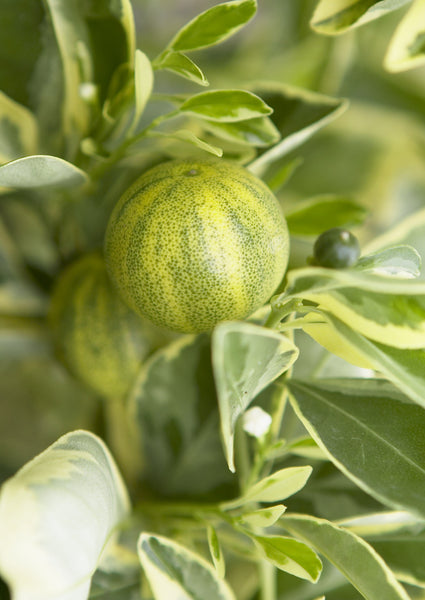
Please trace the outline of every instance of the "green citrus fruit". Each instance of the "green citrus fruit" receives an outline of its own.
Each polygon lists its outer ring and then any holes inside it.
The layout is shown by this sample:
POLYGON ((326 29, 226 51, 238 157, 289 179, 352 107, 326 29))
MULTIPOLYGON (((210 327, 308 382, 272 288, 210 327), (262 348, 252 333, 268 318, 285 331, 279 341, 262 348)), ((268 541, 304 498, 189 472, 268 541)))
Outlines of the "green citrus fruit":
POLYGON ((107 229, 105 243, 105 258, 110 276, 115 283, 123 298, 132 309, 161 326, 174 331, 185 332, 207 331, 220 321, 245 318, 266 302, 282 280, 287 266, 289 248, 287 226, 278 202, 264 183, 237 164, 223 160, 174 160, 156 166, 141 176, 122 197, 112 212, 107 229))
POLYGON ((102 257, 98 254, 89 254, 79 259, 68 267, 59 277, 53 292, 49 314, 49 323, 57 352, 59 356, 77 378, 98 393, 106 397, 118 397, 125 393, 135 376, 142 361, 152 349, 157 333, 149 322, 143 320, 127 307, 109 280, 102 257))
POLYGON ((357 261, 360 255, 360 247, 357 239, 350 231, 340 228, 333 228, 326 231, 319 236, 315 242, 313 251, 315 263, 323 267, 339 269, 353 266, 357 261))

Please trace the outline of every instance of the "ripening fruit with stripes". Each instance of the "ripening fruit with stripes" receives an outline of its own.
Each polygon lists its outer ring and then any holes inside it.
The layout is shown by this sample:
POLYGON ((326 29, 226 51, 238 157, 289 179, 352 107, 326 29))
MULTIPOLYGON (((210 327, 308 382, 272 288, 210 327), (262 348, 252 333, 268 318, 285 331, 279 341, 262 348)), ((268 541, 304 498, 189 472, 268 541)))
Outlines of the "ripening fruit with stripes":
POLYGON ((48 317, 54 345, 59 358, 63 361, 76 378, 102 396, 117 398, 125 393, 137 373, 141 363, 151 350, 162 341, 159 333, 150 322, 143 320, 126 306, 109 280, 102 255, 96 253, 83 256, 67 267, 59 277, 54 288, 48 317))
POLYGON ((105 239, 105 258, 109 274, 126 303, 137 313, 146 317, 159 326, 178 332, 196 332, 209 331, 220 321, 244 319, 267 302, 280 283, 286 271, 289 249, 287 226, 279 203, 266 185, 238 164, 221 159, 204 160, 175 160, 157 165, 142 175, 122 196, 110 216, 105 239))

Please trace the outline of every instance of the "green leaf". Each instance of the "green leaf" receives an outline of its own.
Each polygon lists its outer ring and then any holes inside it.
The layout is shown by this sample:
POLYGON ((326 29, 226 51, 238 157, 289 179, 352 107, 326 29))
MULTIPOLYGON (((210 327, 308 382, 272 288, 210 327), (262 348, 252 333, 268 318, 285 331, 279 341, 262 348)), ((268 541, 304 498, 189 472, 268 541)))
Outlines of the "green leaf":
MULTIPOLYGON (((284 454, 288 454, 288 453, 310 459, 319 460, 326 460, 327 458, 326 454, 322 450, 311 437, 302 437, 284 445, 282 449, 284 454)), ((275 453, 271 453, 271 457, 278 456, 278 452, 275 453)))
POLYGON ((92 575, 108 542, 113 542, 112 534, 117 525, 129 512, 129 499, 121 477, 105 444, 97 436, 85 431, 75 431, 64 436, 22 468, 18 473, 3 485, 0 496, 0 572, 12 589, 14 596, 29 599, 56 597, 83 600, 87 598, 92 575))
POLYGON ((385 561, 395 574, 399 581, 422 587, 425 587, 425 572, 422 558, 425 547, 425 537, 423 525, 423 521, 417 519, 411 513, 400 511, 367 514, 351 519, 346 520, 341 524, 367 540, 385 561))
POLYGON ((0 89, 8 96, 18 103, 29 106, 29 83, 38 58, 42 49, 42 25, 44 18, 43 3, 39 0, 5 0, 1 3, 0 20, 0 37, 2 41, 0 49, 0 89))
POLYGON ((355 331, 337 318, 329 314, 323 313, 323 324, 305 327, 305 331, 331 352, 347 360, 353 364, 366 368, 375 370, 382 374, 405 394, 415 402, 425 407, 425 402, 423 392, 425 384, 425 351, 421 349, 407 351, 403 349, 394 348, 373 342, 355 331), (326 331, 319 331, 323 326, 326 331))
MULTIPOLYGON (((141 584, 140 581, 140 573, 132 576, 124 575, 97 570, 94 574, 90 591, 89 600, 145 600, 145 596, 141 596, 140 591, 141 584)), ((137 570, 140 572, 140 562, 137 570)))
POLYGON ((155 489, 169 495, 202 495, 218 487, 232 484, 233 478, 226 467, 219 432, 219 419, 211 363, 209 338, 205 335, 195 336, 184 336, 155 353, 142 367, 129 400, 131 411, 139 434, 141 451, 150 458, 144 466, 144 475, 155 489))
POLYGON ((424 347, 425 321, 425 286, 423 282, 412 281, 408 279, 375 275, 354 270, 307 268, 289 272, 287 294, 316 303, 318 308, 334 315, 360 333, 377 342, 402 348, 420 348, 424 347))
POLYGON ((425 4, 423 0, 415 0, 407 13, 398 26, 390 42, 385 59, 385 65, 388 70, 392 72, 399 72, 407 69, 422 66, 425 62, 425 21, 424 16, 425 4))
POLYGON ((14 473, 31 458, 56 439, 66 430, 92 426, 99 405, 97 400, 73 379, 52 354, 51 341, 42 319, 36 319, 9 317, 0 317, 0 404, 1 408, 0 433, 1 479, 4 479, 5 469, 9 476, 14 473), (41 422, 46 413, 49 417, 42 427, 34 425, 41 422))
MULTIPOLYGON (((12 192, 3 196, 2 217, 19 255, 21 263, 26 263, 26 269, 21 269, 18 278, 26 280, 30 283, 28 273, 24 271, 29 268, 53 275, 57 273, 60 266, 60 258, 51 225, 32 194, 12 192)), ((34 288, 36 282, 32 281, 34 288)))
POLYGON ((154 80, 153 77, 153 70, 150 62, 147 56, 141 50, 136 50, 135 56, 134 73, 134 80, 135 78, 134 89, 135 99, 133 120, 129 131, 129 135, 135 130, 145 109, 147 103, 152 92, 154 80))
POLYGON ((425 239, 425 209, 421 209, 410 214, 384 233, 375 237, 366 244, 364 248, 365 254, 381 251, 399 244, 403 245, 407 244, 415 248, 422 257, 424 255, 425 247, 424 243, 425 239))
POLYGON ((267 176, 266 174, 271 165, 297 148, 323 127, 331 122, 343 113, 348 107, 347 101, 300 89, 289 85, 277 84, 263 84, 253 89, 273 110, 272 120, 281 135, 281 140, 274 146, 263 153, 248 165, 249 170, 259 177, 267 176))
POLYGON ((261 98, 250 92, 242 90, 215 90, 200 93, 189 98, 180 106, 180 112, 189 114, 199 118, 214 121, 229 123, 266 116, 270 114, 272 110, 261 98))
POLYGON ((257 8, 257 4, 256 0, 235 0, 216 5, 197 16, 180 30, 174 37, 167 48, 176 51, 187 51, 211 46, 219 43, 227 39, 244 26, 254 15, 257 8))
POLYGON ((360 333, 375 341, 401 348, 419 348, 423 347, 425 332, 425 296, 416 297, 399 295, 377 294, 354 288, 347 288, 325 294, 306 294, 304 298, 318 303, 320 308, 332 313, 360 333))
POLYGON ((118 0, 112 3, 108 1, 106 4, 108 13, 109 13, 119 21, 125 34, 125 39, 127 51, 127 59, 131 66, 134 55, 135 57, 136 43, 136 38, 134 18, 131 0, 118 0))
POLYGON ((236 424, 238 419, 258 393, 266 387, 293 364, 298 356, 298 350, 289 339, 273 331, 245 322, 230 322, 219 324, 215 329, 212 336, 212 359, 220 411, 221 427, 225 452, 230 471, 235 471, 234 458, 234 437, 236 424))
POLYGON ((233 123, 225 123, 209 122, 204 125, 205 128, 216 136, 223 139, 245 145, 261 147, 268 146, 278 141, 280 137, 279 132, 268 117, 261 117, 233 123))
POLYGON ((247 490, 241 499, 243 503, 252 502, 273 502, 280 501, 296 493, 304 487, 312 472, 311 466, 303 466, 301 467, 290 467, 282 469, 259 481, 247 490))
POLYGON ((313 385, 294 380, 288 384, 292 397, 291 402, 297 414, 310 434, 325 451, 340 470, 368 493, 391 507, 409 510, 423 517, 425 512, 422 500, 425 489, 425 448, 423 434, 425 423, 425 414, 422 408, 387 396, 385 384, 363 380, 341 381, 322 381, 313 385))
POLYGON ((167 598, 178 598, 182 600, 197 600, 204 598, 210 600, 234 600, 233 593, 226 583, 218 577, 215 571, 205 559, 173 541, 162 536, 142 532, 138 541, 138 554, 144 571, 156 600, 163 600, 167 598))
POLYGON ((223 579, 225 575, 225 563, 224 558, 218 538, 216 531, 211 525, 208 525, 207 532, 208 544, 210 552, 215 568, 220 579, 223 579))
POLYGON ((242 514, 239 520, 242 525, 255 529, 273 526, 286 510, 286 506, 279 504, 280 505, 271 506, 267 508, 264 508, 242 514))
POLYGON ((378 274, 397 277, 414 278, 420 275, 421 262, 421 257, 415 248, 407 245, 399 245, 369 254, 360 258, 355 266, 356 270, 378 274))
POLYGON ((32 154, 37 151, 38 141, 38 130, 37 123, 33 114, 26 108, 13 100, 0 91, 0 162, 6 162, 20 157, 24 155, 32 154))
POLYGON ((393 537, 409 531, 418 533, 422 532, 423 526, 423 521, 407 511, 384 511, 382 512, 368 513, 341 521, 340 525, 344 527, 366 539, 380 539, 387 536, 393 537))
POLYGON ((0 166, 0 186, 9 187, 17 189, 34 189, 44 187, 70 187, 82 185, 88 181, 88 177, 83 171, 72 164, 62 159, 55 156, 43 155, 34 155, 15 160, 0 166))
POLYGON ((423 533, 419 535, 413 535, 410 533, 393 536, 386 536, 383 540, 375 539, 368 540, 369 542, 378 553, 385 561, 395 574, 398 580, 405 583, 409 583, 416 586, 425 587, 425 571, 423 562, 423 558, 425 550, 425 537, 423 533))
POLYGON ((166 69, 193 82, 203 86, 208 86, 209 84, 202 71, 191 59, 181 52, 167 52, 162 56, 160 61, 154 63, 155 69, 166 69))
POLYGON ((76 0, 46 0, 46 8, 50 16, 55 34, 62 62, 64 90, 63 105, 63 127, 67 142, 67 149, 71 156, 76 151, 80 138, 87 134, 91 124, 91 116, 90 101, 88 102, 82 92, 82 86, 93 85, 93 65, 90 47, 90 41, 88 29, 82 12, 76 0))
POLYGON ((94 81, 97 87, 96 92, 99 98, 100 103, 104 102, 111 78, 119 65, 126 64, 130 70, 134 70, 135 52, 135 27, 132 9, 131 0, 115 0, 111 2, 107 0, 98 0, 94 2, 90 0, 81 0, 79 8, 83 15, 89 34, 93 65, 94 81))
POLYGON ((378 554, 361 538, 327 521, 304 515, 285 515, 282 520, 281 525, 292 534, 302 539, 336 566, 341 572, 360 593, 367 600, 410 600, 403 587, 399 584, 394 575, 378 554))
POLYGON ((115 71, 110 81, 105 101, 103 105, 102 112, 103 117, 107 123, 111 124, 129 110, 134 101, 134 97, 135 77, 133 69, 126 63, 119 66, 115 71))
POLYGON ((302 164, 303 160, 299 157, 292 160, 288 160, 284 158, 280 161, 276 161, 267 171, 263 176, 263 179, 271 190, 276 193, 286 184, 298 167, 302 164))
MULTIPOLYGON (((352 287, 369 292, 376 292, 380 294, 413 296, 412 297, 425 295, 425 281, 412 281, 410 277, 395 277, 381 276, 361 271, 355 268, 347 269, 327 269, 319 267, 295 269, 288 272, 288 287, 286 292, 279 297, 278 301, 288 298, 288 294, 295 295, 301 295, 310 291, 314 293, 325 293, 352 287)), ((401 247, 401 253, 404 254, 404 247, 401 247)))
POLYGON ((343 32, 352 27, 357 27, 373 20, 401 7, 412 0, 320 0, 312 19, 311 25, 317 32, 327 34, 338 34, 343 32))
POLYGON ((302 542, 289 537, 279 536, 251 536, 261 554, 276 567, 295 576, 309 581, 315 583, 318 579, 322 570, 322 564, 318 556, 309 546, 302 542))
POLYGON ((41 48, 30 79, 28 80, 27 87, 29 98, 29 104, 38 123, 39 133, 40 152, 52 154, 63 154, 64 146, 63 115, 64 87, 63 71, 60 53, 58 47, 52 22, 47 12, 40 28, 41 40, 41 48))
POLYGON ((218 147, 208 143, 203 140, 195 135, 192 131, 183 129, 178 131, 164 133, 160 132, 153 132, 151 135, 155 137, 160 137, 165 139, 176 140, 184 142, 189 144, 199 149, 215 156, 221 157, 223 154, 223 150, 218 147))
POLYGON ((348 228, 362 223, 365 219, 367 215, 367 210, 362 206, 349 198, 337 196, 320 196, 297 204, 294 209, 289 212, 285 215, 289 229, 291 234, 305 236, 314 235, 318 235, 330 228, 337 227, 344 227, 348 228))

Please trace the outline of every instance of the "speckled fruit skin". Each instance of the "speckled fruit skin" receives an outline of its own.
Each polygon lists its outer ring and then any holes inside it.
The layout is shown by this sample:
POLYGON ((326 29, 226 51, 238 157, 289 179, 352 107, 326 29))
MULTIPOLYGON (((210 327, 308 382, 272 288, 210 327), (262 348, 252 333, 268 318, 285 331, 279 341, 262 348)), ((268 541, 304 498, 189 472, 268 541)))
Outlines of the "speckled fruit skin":
POLYGON ((108 278, 103 258, 100 254, 95 253, 86 255, 69 265, 59 277, 53 292, 48 318, 54 344, 58 355, 78 379, 102 396, 116 398, 122 396, 132 382, 143 360, 152 348, 155 333, 150 323, 142 320, 123 302, 108 278))
POLYGON ((114 208, 107 227, 104 250, 108 272, 125 301, 134 311, 167 329, 180 332, 195 332, 210 331, 219 321, 243 319, 267 302, 283 278, 287 265, 289 249, 287 226, 279 204, 274 196, 264 183, 237 164, 222 159, 212 160, 175 160, 160 164, 143 174, 125 193, 114 208))

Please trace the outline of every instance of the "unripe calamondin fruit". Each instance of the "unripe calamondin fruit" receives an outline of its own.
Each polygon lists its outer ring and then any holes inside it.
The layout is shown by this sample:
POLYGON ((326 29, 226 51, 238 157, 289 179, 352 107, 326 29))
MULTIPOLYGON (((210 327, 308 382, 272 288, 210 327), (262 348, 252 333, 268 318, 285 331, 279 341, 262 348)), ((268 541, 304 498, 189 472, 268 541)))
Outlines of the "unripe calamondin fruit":
POLYGON ((219 321, 245 318, 267 302, 283 278, 287 266, 289 247, 287 226, 278 201, 264 183, 237 164, 221 159, 211 160, 174 160, 159 165, 144 173, 121 198, 111 214, 106 233, 104 250, 108 271, 123 299, 134 311, 167 329, 180 332, 198 332, 211 330, 219 321))
POLYGON ((54 344, 58 355, 75 377, 102 396, 115 398, 123 395, 131 384, 143 360, 152 349, 161 342, 159 332, 147 321, 142 319, 127 307, 109 280, 103 258, 100 254, 94 253, 83 256, 67 267, 59 277, 53 291, 48 318, 54 344))
POLYGON ((326 231, 319 236, 316 241, 313 248, 314 258, 314 263, 323 267, 339 269, 351 267, 356 263, 360 255, 360 246, 356 237, 349 231, 342 228, 333 228, 326 231))

